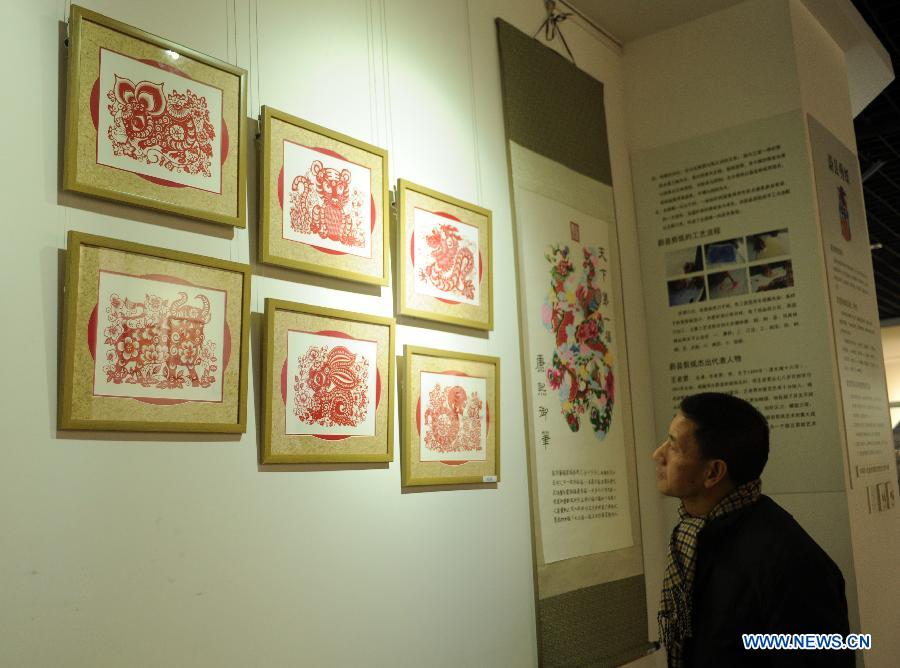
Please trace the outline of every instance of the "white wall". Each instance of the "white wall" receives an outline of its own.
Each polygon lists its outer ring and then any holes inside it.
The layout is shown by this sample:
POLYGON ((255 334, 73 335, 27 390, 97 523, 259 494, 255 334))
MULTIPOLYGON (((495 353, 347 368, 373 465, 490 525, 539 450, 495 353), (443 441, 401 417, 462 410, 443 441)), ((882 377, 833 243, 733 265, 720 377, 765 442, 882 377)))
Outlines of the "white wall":
MULTIPOLYGON (((900 324, 893 324, 889 326, 882 327, 881 332, 889 401, 900 403, 900 324)), ((891 408, 891 425, 896 426, 900 421, 900 408, 891 408)))
MULTIPOLYGON (((398 327, 397 353, 409 342, 502 357, 502 481, 497 488, 401 494, 398 460, 388 466, 313 466, 274 472, 257 466, 260 317, 267 296, 391 316, 391 290, 339 291, 336 282, 255 265, 256 159, 250 151, 250 230, 229 230, 59 192, 64 80, 61 29, 69 4, 61 0, 4 3, 0 52, 7 93, 21 102, 5 109, 0 171, 8 241, 0 247, 0 274, 8 288, 1 303, 9 324, 0 336, 4 384, 0 417, 0 666, 161 666, 332 665, 527 666, 537 664, 533 586, 510 211, 494 19, 499 14, 531 34, 543 19, 541 3, 387 0, 288 1, 90 0, 88 7, 249 69, 250 117, 265 103, 390 150, 390 179, 408 178, 492 209, 494 216, 495 331, 484 337, 435 328, 398 327), (65 234, 70 228, 254 264, 249 431, 240 438, 61 433, 56 430, 57 347, 65 234)), ((622 75, 616 50, 573 20, 564 27, 580 66, 607 83, 607 111, 620 232, 639 465, 653 448, 652 414, 625 131, 622 75)), ((646 533, 657 523, 651 466, 639 469, 646 533)), ((661 551, 651 535, 645 542, 647 571, 662 572, 661 551)))

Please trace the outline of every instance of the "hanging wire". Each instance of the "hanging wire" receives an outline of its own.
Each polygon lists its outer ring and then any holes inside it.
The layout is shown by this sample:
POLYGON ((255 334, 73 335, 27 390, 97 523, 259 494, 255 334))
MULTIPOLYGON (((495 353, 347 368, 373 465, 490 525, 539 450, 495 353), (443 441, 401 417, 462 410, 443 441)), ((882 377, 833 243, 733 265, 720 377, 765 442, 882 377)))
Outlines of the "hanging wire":
MULTIPOLYGON (((258 26, 253 19, 255 15, 257 3, 252 1, 252 7, 253 17, 251 13, 250 5, 248 5, 248 19, 247 26, 249 63, 248 74, 248 80, 249 112, 252 117, 259 119, 259 92, 258 88, 259 68, 257 45, 258 45, 258 26)), ((259 139, 262 129, 258 124, 255 138, 259 139)))
POLYGON ((254 0, 254 44, 256 57, 255 61, 254 76, 256 87, 256 111, 259 112, 261 108, 261 92, 260 74, 259 39, 259 21, 258 14, 259 0, 254 0))
POLYGON ((556 0, 544 0, 544 3, 547 15, 544 21, 531 37, 535 38, 543 29, 545 41, 550 42, 558 35, 573 64, 575 64, 575 60, 562 31, 560 24, 573 15, 571 12, 560 12, 556 10, 556 0))
MULTIPOLYGON (((58 212, 57 215, 62 219, 61 232, 60 248, 64 249, 67 248, 67 235, 72 226, 70 222, 70 206, 61 206, 57 208, 58 212)), ((65 47, 68 49, 70 36, 70 27, 69 23, 71 11, 71 0, 65 0, 63 4, 63 21, 65 25, 64 42, 65 47)), ((68 59, 72 57, 71 53, 66 53, 64 57, 68 59)), ((66 63, 63 67, 68 67, 66 63)))
POLYGON ((236 0, 232 0, 233 33, 234 47, 234 61, 233 63, 236 67, 238 63, 237 46, 237 27, 238 23, 236 15, 236 0))
POLYGON ((224 61, 222 62, 232 63, 232 20, 230 8, 230 4, 231 0, 223 0, 225 21, 225 28, 223 32, 226 42, 226 48, 225 55, 220 58, 224 61))
POLYGON ((366 0, 365 6, 366 12, 366 36, 367 58, 367 66, 369 90, 370 132, 370 142, 376 145, 380 145, 380 139, 378 131, 377 108, 377 86, 374 60, 375 62, 374 49, 374 24, 372 0, 366 0))
POLYGON ((381 2, 381 11, 382 55, 382 67, 385 92, 385 108, 387 139, 386 146, 389 156, 389 179, 396 178, 397 171, 396 154, 394 147, 394 128, 392 108, 393 99, 392 95, 390 73, 390 47, 387 14, 387 9, 384 2, 381 2))
POLYGON ((466 10, 467 32, 468 39, 467 44, 471 100, 474 159, 477 198, 480 205, 484 206, 480 158, 480 152, 478 130, 477 97, 477 93, 475 81, 475 68, 472 41, 471 18, 470 13, 469 0, 466 0, 465 6, 466 10))

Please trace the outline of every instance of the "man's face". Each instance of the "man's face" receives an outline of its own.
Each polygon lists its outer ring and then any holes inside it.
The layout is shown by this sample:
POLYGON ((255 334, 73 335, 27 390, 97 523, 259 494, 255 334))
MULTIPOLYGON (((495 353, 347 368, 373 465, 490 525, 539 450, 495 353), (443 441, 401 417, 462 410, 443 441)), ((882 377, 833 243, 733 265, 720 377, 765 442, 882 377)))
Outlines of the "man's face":
POLYGON ((694 435, 695 424, 679 412, 673 419, 669 427, 667 439, 652 453, 652 458, 656 464, 657 488, 662 494, 683 499, 697 498, 707 492, 704 483, 708 470, 708 462, 702 458, 699 447, 694 435))

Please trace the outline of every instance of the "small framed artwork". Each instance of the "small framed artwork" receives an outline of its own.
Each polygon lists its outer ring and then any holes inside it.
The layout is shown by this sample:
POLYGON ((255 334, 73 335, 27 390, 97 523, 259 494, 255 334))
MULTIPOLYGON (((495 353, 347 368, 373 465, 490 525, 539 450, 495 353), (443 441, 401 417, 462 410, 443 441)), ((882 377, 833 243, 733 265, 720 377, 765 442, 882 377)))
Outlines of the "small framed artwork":
POLYGON ((393 460, 393 392, 395 323, 391 319, 267 298, 263 395, 263 443, 260 457, 263 464, 342 462, 389 462, 393 460))
POLYGON ((73 4, 70 14, 64 176, 64 189, 234 227, 246 227, 246 71, 73 4))
POLYGON ((387 285, 389 272, 389 214, 387 154, 384 150, 264 105, 260 121, 262 133, 260 246, 259 257, 263 263, 375 285, 387 285))
POLYGON ((398 183, 399 209, 399 227, 398 240, 399 274, 398 298, 400 314, 484 330, 493 329, 491 230, 491 211, 401 179, 398 183))
POLYGON ((68 236, 59 420, 60 429, 237 433, 246 432, 247 376, 251 273, 248 265, 71 231, 68 236))
POLYGON ((457 353, 412 346, 404 348, 405 364, 402 413, 403 426, 402 481, 403 486, 486 483, 499 482, 500 442, 499 411, 499 358, 457 353))

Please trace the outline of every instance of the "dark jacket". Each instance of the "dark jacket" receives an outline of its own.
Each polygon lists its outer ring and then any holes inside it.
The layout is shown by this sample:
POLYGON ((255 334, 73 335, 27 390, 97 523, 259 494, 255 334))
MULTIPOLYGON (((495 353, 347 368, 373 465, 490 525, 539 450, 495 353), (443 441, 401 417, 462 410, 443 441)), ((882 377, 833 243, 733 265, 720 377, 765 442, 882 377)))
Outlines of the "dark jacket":
POLYGON ((762 496, 757 503, 720 518, 709 521, 699 535, 697 561, 693 592, 692 636, 685 644, 686 665, 692 668, 739 668, 745 666, 811 666, 846 667, 855 665, 853 652, 830 650, 743 650, 742 633, 836 633, 845 635, 849 632, 844 580, 838 567, 792 517, 768 497, 762 496))

